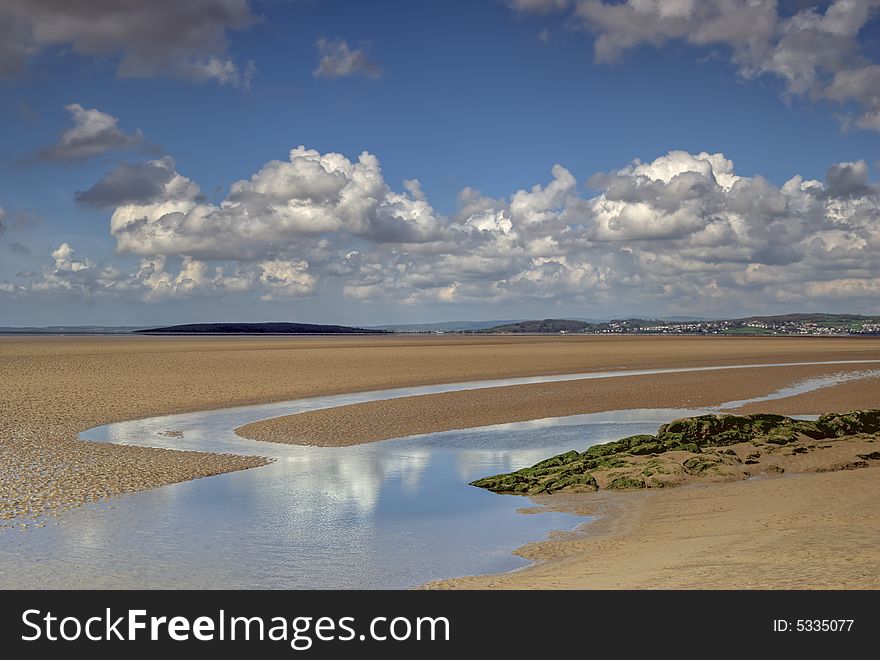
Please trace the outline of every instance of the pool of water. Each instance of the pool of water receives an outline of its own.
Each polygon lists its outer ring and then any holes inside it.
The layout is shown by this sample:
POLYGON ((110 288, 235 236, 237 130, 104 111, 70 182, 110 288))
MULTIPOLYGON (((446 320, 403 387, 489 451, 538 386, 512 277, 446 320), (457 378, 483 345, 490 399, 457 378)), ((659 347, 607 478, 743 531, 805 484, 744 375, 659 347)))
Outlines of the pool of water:
MULTIPOLYGON (((533 505, 526 497, 496 495, 467 485, 478 477, 525 467, 551 455, 638 433, 654 433, 659 424, 703 410, 627 410, 445 432, 342 448, 307 447, 256 442, 237 437, 233 430, 245 423, 279 415, 379 399, 516 384, 690 370, 649 370, 513 379, 372 392, 154 418, 99 427, 81 435, 86 440, 264 455, 276 460, 269 466, 181 483, 119 497, 106 504, 83 507, 64 513, 54 525, 0 533, 0 585, 10 588, 407 588, 438 578, 513 570, 528 563, 510 553, 524 543, 544 539, 552 530, 572 530, 590 519, 551 511, 525 516, 519 509, 533 505)), ((850 373, 805 380, 785 390, 786 396, 828 386, 853 377, 850 373)), ((865 369, 860 377, 877 375, 865 369)), ((777 392, 757 400, 779 397, 777 392)))
POLYGON ((630 434, 653 431, 660 422, 678 415, 678 410, 606 414, 576 425, 524 424, 427 435, 347 448, 284 447, 285 454, 270 466, 191 481, 116 498, 110 505, 84 507, 65 513, 57 525, 0 533, 0 579, 4 587, 163 588, 405 588, 443 577, 513 570, 528 563, 510 553, 520 545, 545 538, 551 530, 572 530, 586 518, 555 512, 524 515, 517 510, 532 503, 527 498, 497 495, 467 485, 477 477, 527 466, 549 455, 630 434))

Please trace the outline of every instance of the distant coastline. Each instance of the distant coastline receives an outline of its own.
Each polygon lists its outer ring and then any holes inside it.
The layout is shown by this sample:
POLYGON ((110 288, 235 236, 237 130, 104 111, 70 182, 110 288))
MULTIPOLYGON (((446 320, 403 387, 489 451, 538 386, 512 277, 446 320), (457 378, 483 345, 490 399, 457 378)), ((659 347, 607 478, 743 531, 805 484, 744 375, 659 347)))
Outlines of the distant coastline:
POLYGON ((93 336, 116 335, 128 335, 137 330, 143 329, 148 326, 75 326, 52 326, 38 327, 34 326, 8 327, 0 327, 0 336, 93 336))
POLYGON ((72 336, 145 334, 150 335, 293 335, 370 335, 391 334, 414 335, 668 335, 691 336, 766 337, 782 336, 789 337, 860 337, 880 335, 880 316, 854 314, 796 313, 790 314, 722 319, 690 317, 649 318, 633 317, 605 320, 578 318, 555 318, 507 321, 457 321, 409 324, 362 326, 280 322, 253 323, 249 322, 220 322, 141 326, 62 325, 40 327, 0 327, 0 335, 72 336))

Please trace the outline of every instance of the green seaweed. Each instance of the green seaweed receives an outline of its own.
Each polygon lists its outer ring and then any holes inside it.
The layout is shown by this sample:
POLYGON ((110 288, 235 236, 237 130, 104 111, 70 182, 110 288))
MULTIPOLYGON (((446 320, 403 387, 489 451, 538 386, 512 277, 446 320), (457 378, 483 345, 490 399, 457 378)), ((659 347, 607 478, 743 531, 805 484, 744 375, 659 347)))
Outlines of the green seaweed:
POLYGON ((610 481, 607 487, 610 489, 640 489, 646 487, 645 481, 640 478, 623 475, 616 478, 610 481))
MULTIPOLYGON (((880 433, 880 409, 821 415, 815 422, 798 420, 776 414, 732 415, 704 415, 680 419, 661 426, 656 435, 640 434, 592 446, 581 452, 573 450, 548 458, 530 467, 510 473, 490 476, 475 481, 471 484, 498 493, 532 494, 594 490, 599 488, 593 473, 617 468, 638 467, 644 477, 652 477, 650 487, 664 486, 653 474, 669 474, 669 470, 656 457, 672 451, 687 452, 693 455, 680 461, 687 474, 698 475, 722 471, 723 461, 741 461, 729 446, 747 442, 756 447, 767 444, 781 447, 797 443, 804 439, 827 440, 856 435, 880 433), (641 455, 654 457, 642 463, 634 463, 641 455)), ((613 489, 644 488, 649 486, 641 476, 613 475, 607 487, 613 489)), ((863 460, 840 466, 835 469, 856 469, 867 465, 866 460, 880 460, 880 451, 858 457, 863 460)), ((748 465, 757 464, 762 453, 756 451, 748 454, 744 463, 748 465)), ((791 453, 803 453, 808 449, 799 444, 792 448, 791 453)), ((778 471, 782 469, 771 465, 767 471, 778 471)))

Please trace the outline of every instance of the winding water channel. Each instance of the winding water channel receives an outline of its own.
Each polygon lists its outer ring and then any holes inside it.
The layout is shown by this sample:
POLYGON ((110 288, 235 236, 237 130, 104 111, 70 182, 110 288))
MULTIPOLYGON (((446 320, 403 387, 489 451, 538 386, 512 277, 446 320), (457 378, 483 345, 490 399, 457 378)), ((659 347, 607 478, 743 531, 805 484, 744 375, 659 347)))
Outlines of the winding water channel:
MULTIPOLYGON (((408 588, 436 578, 512 570, 527 564, 510 552, 522 544, 544 538, 553 530, 570 530, 590 519, 553 511, 524 516, 518 509, 532 505, 527 498, 495 495, 467 485, 474 478, 526 466, 553 454, 634 434, 654 432, 661 422, 705 411, 675 409, 625 410, 430 434, 342 448, 307 447, 250 441, 236 436, 233 429, 253 421, 317 409, 399 397, 525 384, 682 372, 811 365, 871 365, 880 359, 671 369, 631 370, 469 382, 358 393, 152 418, 101 426, 83 433, 81 439, 148 446, 261 455, 277 459, 269 466, 181 483, 123 496, 104 504, 81 507, 61 515, 55 524, 0 532, 0 579, 6 588, 408 588)), ((857 378, 876 377, 880 372, 868 368, 805 380, 751 402, 791 396, 857 378)), ((745 402, 730 402, 715 409, 732 408, 745 402)))

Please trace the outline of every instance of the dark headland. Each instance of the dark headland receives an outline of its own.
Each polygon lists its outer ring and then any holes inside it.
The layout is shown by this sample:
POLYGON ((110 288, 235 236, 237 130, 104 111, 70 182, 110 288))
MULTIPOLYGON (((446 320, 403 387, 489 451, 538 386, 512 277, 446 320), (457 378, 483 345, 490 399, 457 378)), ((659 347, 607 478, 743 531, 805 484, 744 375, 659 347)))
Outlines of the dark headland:
POLYGON ((294 323, 197 323, 146 329, 134 331, 139 334, 208 335, 267 335, 271 334, 286 335, 328 335, 351 334, 389 334, 384 330, 353 327, 337 325, 294 323))

